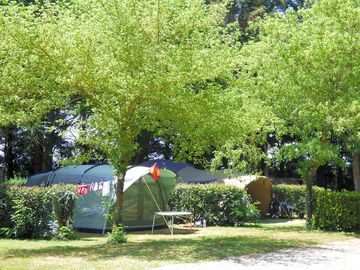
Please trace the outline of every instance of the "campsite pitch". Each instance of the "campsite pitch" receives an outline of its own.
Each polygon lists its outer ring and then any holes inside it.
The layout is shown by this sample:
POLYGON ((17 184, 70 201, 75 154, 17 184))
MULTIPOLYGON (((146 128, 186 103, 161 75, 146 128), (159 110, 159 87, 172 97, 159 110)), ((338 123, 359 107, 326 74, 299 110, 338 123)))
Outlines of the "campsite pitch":
POLYGON ((4 239, 0 240, 0 269, 60 269, 64 270, 73 269, 107 269, 148 269, 170 264, 203 262, 208 261, 216 261, 230 257, 252 254, 259 254, 277 251, 281 249, 311 246, 328 242, 345 240, 355 238, 355 234, 331 233, 304 230, 302 221, 284 222, 277 220, 273 223, 263 223, 256 227, 242 227, 238 228, 228 227, 210 227, 193 230, 178 228, 172 237, 166 229, 158 230, 153 234, 149 231, 143 231, 128 233, 128 243, 121 245, 106 245, 106 238, 89 234, 80 234, 78 240, 72 241, 62 241, 8 240, 4 239))

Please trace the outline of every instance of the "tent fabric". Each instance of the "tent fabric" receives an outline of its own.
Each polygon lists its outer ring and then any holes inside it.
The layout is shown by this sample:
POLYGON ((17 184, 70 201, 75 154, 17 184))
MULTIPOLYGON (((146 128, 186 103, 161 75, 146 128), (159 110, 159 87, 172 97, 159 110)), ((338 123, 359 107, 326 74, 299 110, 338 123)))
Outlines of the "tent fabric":
POLYGON ((44 172, 46 173, 41 173, 30 176, 27 181, 26 185, 29 186, 43 186, 47 185, 49 177, 51 176, 52 172, 44 172))
MULTIPOLYGON (((168 170, 160 169, 160 178, 155 182, 150 174, 146 174, 128 188, 124 194, 124 202, 123 207, 124 211, 123 220, 125 226, 140 228, 147 227, 152 224, 154 212, 168 210, 167 207, 171 191, 174 189, 176 182, 176 175, 172 172, 168 170)), ((160 225, 164 224, 164 220, 156 220, 156 224, 160 225)))
POLYGON ((137 166, 137 167, 130 168, 126 173, 125 175, 124 186, 124 192, 139 179, 147 174, 151 173, 150 172, 150 168, 141 166, 137 166))
POLYGON ((190 163, 175 162, 171 160, 149 160, 151 161, 146 161, 139 165, 143 166, 150 167, 157 163, 160 168, 166 168, 176 173, 179 177, 179 181, 183 183, 192 184, 203 184, 215 182, 221 182, 222 178, 223 179, 229 178, 221 169, 213 173, 209 171, 196 169, 193 165, 189 164, 190 163))
POLYGON ((140 164, 140 166, 148 167, 152 167, 155 163, 157 163, 159 168, 165 168, 170 170, 176 173, 176 174, 181 170, 188 167, 192 167, 194 166, 188 163, 179 162, 175 162, 171 160, 148 160, 150 161, 146 161, 140 164))
POLYGON ((111 166, 106 164, 102 164, 100 165, 96 165, 85 171, 81 179, 81 182, 85 184, 89 183, 98 182, 110 181, 114 179, 115 171, 115 169, 111 166))
MULTIPOLYGON (((101 190, 95 191, 90 191, 85 195, 78 197, 74 215, 74 227, 80 230, 95 231, 99 232, 109 227, 104 216, 109 213, 111 206, 115 200, 115 196, 116 180, 114 175, 115 171, 110 165, 80 165, 78 166, 70 166, 58 169, 54 171, 36 175, 28 178, 27 185, 34 185, 66 183, 77 184, 85 184, 89 185, 96 182, 102 182, 104 186, 109 185, 109 193, 104 197, 101 190)), ((167 210, 169 195, 175 186, 177 177, 175 173, 166 169, 160 169, 160 177, 156 183, 151 176, 149 167, 137 166, 128 169, 125 175, 124 188, 123 215, 123 222, 125 226, 133 228, 140 228, 151 227, 154 212, 167 210)), ((157 220, 155 225, 163 225, 165 221, 157 220)))
POLYGON ((244 176, 240 176, 236 178, 230 179, 224 179, 223 182, 227 185, 231 185, 236 186, 243 189, 246 189, 248 193, 251 197, 254 202, 259 202, 258 208, 260 211, 262 216, 264 216, 268 213, 271 200, 272 184, 271 180, 265 176, 246 175, 244 176))
POLYGON ((191 167, 186 167, 176 173, 178 174, 178 175, 181 179, 183 183, 192 184, 204 184, 208 183, 219 182, 219 178, 214 175, 210 172, 209 171, 201 170, 191 167))
POLYGON ((81 182, 81 178, 84 173, 91 168, 95 166, 96 165, 75 165, 73 166, 69 166, 57 169, 58 170, 53 171, 49 184, 67 183, 68 184, 80 184, 81 182))
MULTIPOLYGON (((154 212, 167 210, 169 195, 175 186, 176 180, 176 176, 172 171, 160 169, 160 179, 156 182, 153 180, 148 167, 133 167, 127 171, 125 176, 124 189, 123 214, 123 224, 128 227, 133 228, 142 228, 151 227, 154 212)), ((101 231, 110 226, 106 223, 105 216, 109 211, 109 202, 113 202, 115 198, 115 181, 110 181, 110 194, 104 197, 97 191, 92 192, 80 197, 77 201, 77 205, 74 216, 74 227, 81 230, 92 230, 101 231)), ((156 225, 163 225, 164 221, 158 220, 156 225)))

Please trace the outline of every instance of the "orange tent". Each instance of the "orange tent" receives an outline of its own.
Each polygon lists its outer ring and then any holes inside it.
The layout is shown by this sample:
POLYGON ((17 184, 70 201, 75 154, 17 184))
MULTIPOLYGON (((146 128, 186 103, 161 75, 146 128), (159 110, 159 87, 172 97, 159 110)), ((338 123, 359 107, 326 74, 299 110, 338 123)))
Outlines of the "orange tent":
POLYGON ((262 216, 266 216, 268 212, 271 201, 272 183, 270 179, 265 176, 246 175, 244 176, 239 176, 235 178, 231 179, 222 179, 226 185, 233 185, 247 190, 248 194, 252 197, 253 202, 259 202, 258 207, 260 211, 262 216))

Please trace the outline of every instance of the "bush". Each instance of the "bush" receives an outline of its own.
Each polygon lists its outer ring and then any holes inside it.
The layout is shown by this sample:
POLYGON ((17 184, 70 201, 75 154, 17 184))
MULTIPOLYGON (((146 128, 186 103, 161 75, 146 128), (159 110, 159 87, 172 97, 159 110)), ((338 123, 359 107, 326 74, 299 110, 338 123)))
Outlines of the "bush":
POLYGON ((51 201, 47 190, 40 188, 16 187, 14 186, 7 189, 5 198, 3 198, 2 202, 8 204, 4 207, 6 210, 4 214, 6 219, 8 218, 7 226, 1 230, 7 237, 23 239, 44 238, 49 237, 49 221, 51 218, 51 201))
POLYGON ((51 187, 50 192, 54 214, 55 219, 57 222, 59 227, 68 226, 66 227, 71 227, 73 222, 73 216, 75 208, 76 200, 77 196, 76 195, 76 191, 75 186, 60 184, 59 185, 55 185, 51 187))
POLYGON ((318 192, 317 197, 316 204, 317 206, 314 213, 313 223, 314 227, 319 229, 333 231, 360 231, 360 193, 356 192, 350 192, 346 191, 340 192, 333 192, 323 190, 325 191, 318 192))
POLYGON ((118 244, 125 243, 126 241, 126 236, 125 227, 120 225, 121 226, 116 226, 115 224, 112 228, 112 232, 110 233, 108 233, 108 241, 106 241, 110 244, 118 244))
POLYGON ((26 178, 12 178, 14 179, 9 179, 5 180, 3 184, 7 186, 22 186, 26 184, 27 180, 26 178))
MULTIPOLYGON (((28 239, 50 238, 52 235, 51 222, 54 220, 53 209, 51 194, 61 194, 65 192, 64 189, 71 190, 75 190, 74 186, 62 186, 64 187, 55 186, 51 188, 35 187, 26 187, 10 186, 1 192, 0 197, 0 235, 11 238, 28 239)), ((68 208, 72 207, 67 200, 60 199, 59 203, 62 214, 62 208, 68 208)), ((69 210, 64 211, 69 213, 69 210)))
POLYGON ((240 207, 236 207, 233 211, 232 213, 234 220, 235 224, 233 225, 237 226, 242 225, 246 222, 251 223, 258 223, 259 219, 260 215, 261 216, 259 208, 254 204, 251 204, 247 197, 243 197, 246 198, 246 199, 240 207))
POLYGON ((13 178, 15 179, 10 179, 3 181, 5 182, 0 182, 0 236, 1 234, 1 228, 9 228, 11 223, 11 216, 10 216, 12 204, 9 197, 7 196, 7 192, 10 187, 13 186, 20 186, 25 184, 27 179, 23 178, 13 178))
MULTIPOLYGON (((273 192, 276 194, 276 197, 279 203, 281 202, 285 202, 293 207, 293 213, 300 218, 303 218, 305 214, 305 210, 306 208, 305 204, 306 200, 305 201, 306 195, 306 189, 305 185, 276 185, 272 187, 273 192)), ((319 191, 323 190, 324 189, 318 187, 314 187, 314 195, 316 199, 316 197, 319 191)))
POLYGON ((240 224, 246 222, 252 222, 258 218, 258 211, 255 210, 246 191, 232 186, 227 186, 220 184, 209 184, 205 185, 178 185, 173 192, 170 197, 169 205, 172 210, 183 211, 191 211, 194 215, 194 219, 204 218, 207 220, 207 224, 212 225, 219 225, 219 226, 240 224))
POLYGON ((75 239, 75 234, 73 228, 68 226, 60 226, 56 231, 53 236, 54 239, 59 240, 70 240, 75 239))

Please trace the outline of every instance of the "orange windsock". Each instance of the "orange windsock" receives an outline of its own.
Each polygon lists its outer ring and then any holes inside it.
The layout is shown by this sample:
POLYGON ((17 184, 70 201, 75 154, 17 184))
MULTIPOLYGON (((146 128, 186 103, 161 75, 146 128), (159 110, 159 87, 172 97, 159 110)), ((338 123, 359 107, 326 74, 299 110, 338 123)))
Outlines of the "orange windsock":
POLYGON ((158 167, 158 164, 156 163, 150 168, 150 172, 154 180, 154 181, 158 181, 158 180, 160 177, 160 171, 158 167))

